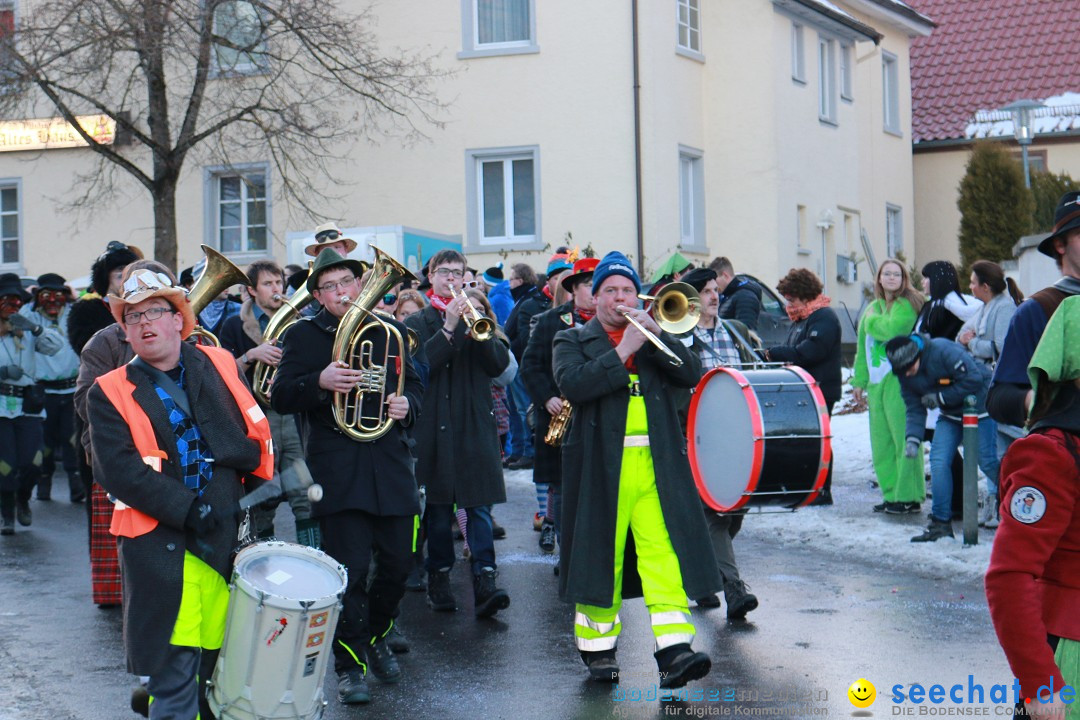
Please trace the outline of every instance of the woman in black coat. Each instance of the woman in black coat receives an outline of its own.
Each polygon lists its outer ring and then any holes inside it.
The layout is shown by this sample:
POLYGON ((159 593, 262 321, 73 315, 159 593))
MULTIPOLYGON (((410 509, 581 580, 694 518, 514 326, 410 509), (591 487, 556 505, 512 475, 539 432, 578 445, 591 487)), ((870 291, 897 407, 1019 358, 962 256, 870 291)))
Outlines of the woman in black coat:
MULTIPOLYGON (((829 415, 842 393, 840 354, 841 329, 837 314, 829 307, 830 299, 823 294, 823 285, 815 274, 805 269, 791 269, 787 275, 779 281, 777 289, 787 301, 787 312, 793 323, 786 344, 770 348, 766 351, 766 360, 795 364, 806 370, 819 384, 829 415)), ((832 461, 824 488, 813 504, 832 504, 831 491, 832 461)))
POLYGON ((954 265, 947 261, 932 261, 924 266, 921 271, 923 278, 923 291, 931 298, 921 309, 915 328, 916 332, 928 333, 931 338, 941 338, 955 340, 964 323, 978 313, 983 303, 971 295, 965 295, 960 292, 959 277, 954 265))

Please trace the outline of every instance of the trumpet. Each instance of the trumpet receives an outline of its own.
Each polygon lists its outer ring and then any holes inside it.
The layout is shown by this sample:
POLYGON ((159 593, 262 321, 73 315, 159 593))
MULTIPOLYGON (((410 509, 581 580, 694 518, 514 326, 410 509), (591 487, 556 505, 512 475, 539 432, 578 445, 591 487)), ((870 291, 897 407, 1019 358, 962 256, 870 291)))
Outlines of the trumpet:
POLYGON ((684 364, 682 359, 663 343, 657 336, 647 329, 638 321, 629 314, 629 311, 622 311, 623 317, 640 332, 659 350, 666 354, 674 365, 681 366, 684 364))
POLYGON ((494 322, 480 313, 468 298, 463 291, 450 286, 451 296, 456 299, 460 297, 465 300, 465 307, 462 316, 474 339, 481 341, 487 341, 493 337, 495 328, 494 322))

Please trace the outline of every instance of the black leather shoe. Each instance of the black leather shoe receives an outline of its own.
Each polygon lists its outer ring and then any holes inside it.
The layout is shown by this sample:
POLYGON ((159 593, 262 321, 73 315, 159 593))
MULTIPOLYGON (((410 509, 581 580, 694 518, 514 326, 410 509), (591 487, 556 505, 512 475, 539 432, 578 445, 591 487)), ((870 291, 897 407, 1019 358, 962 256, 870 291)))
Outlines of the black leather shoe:
POLYGON ((505 539, 507 533, 505 528, 498 524, 492 517, 492 531, 493 539, 505 539))
POLYGON ((423 568, 419 566, 415 566, 410 572, 406 579, 405 586, 406 590, 417 592, 424 592, 427 588, 427 584, 423 568))
POLYGON ((0 535, 14 535, 15 531, 15 522, 14 518, 0 518, 0 535))
POLYGON ((725 582, 724 587, 725 599, 728 605, 727 614, 728 619, 744 619, 747 613, 757 608, 759 603, 755 595, 749 592, 745 583, 739 579, 735 581, 725 582))
POLYGON ((450 587, 449 570, 430 572, 428 580, 428 604, 434 611, 457 611, 456 603, 450 587))
POLYGON ((401 631, 396 621, 385 638, 387 645, 395 655, 407 653, 410 651, 410 645, 405 635, 401 631))
POLYGON ((385 639, 380 639, 369 645, 367 653, 370 671, 381 683, 395 683, 400 680, 401 672, 398 662, 389 648, 385 639))
POLYGON ((26 526, 30 526, 32 523, 32 514, 28 500, 18 500, 16 506, 16 518, 19 524, 26 526))
POLYGON ((351 670, 338 674, 338 689, 339 701, 344 704, 365 704, 371 702, 371 696, 363 668, 356 668, 351 670))
POLYGON ((499 611, 509 607, 510 601, 508 592, 495 586, 495 581, 497 574, 493 568, 485 568, 480 574, 474 577, 474 606, 476 618, 485 618, 493 616, 499 611))
POLYGON ((150 695, 146 687, 140 685, 134 689, 131 694, 130 705, 132 711, 144 717, 149 717, 150 695))
POLYGON ((718 608, 722 605, 719 599, 714 593, 697 599, 695 601, 697 607, 712 609, 718 608))
POLYGON ((604 651, 580 651, 581 657, 587 668, 591 679, 599 682, 614 683, 618 682, 620 670, 616 658, 615 650, 606 650, 604 651))
POLYGON ((689 644, 681 643, 654 653, 658 666, 661 679, 660 688, 677 688, 685 686, 688 682, 705 677, 711 669, 711 659, 704 652, 694 652, 689 644))

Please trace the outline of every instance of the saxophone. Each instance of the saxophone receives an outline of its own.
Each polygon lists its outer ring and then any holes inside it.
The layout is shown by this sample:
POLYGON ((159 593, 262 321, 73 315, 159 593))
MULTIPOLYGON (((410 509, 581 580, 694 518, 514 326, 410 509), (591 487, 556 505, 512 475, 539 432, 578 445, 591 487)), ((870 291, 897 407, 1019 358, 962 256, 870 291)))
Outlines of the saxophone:
POLYGON ((554 447, 559 447, 562 443, 568 428, 572 413, 572 406, 570 402, 562 397, 562 406, 558 414, 552 417, 546 434, 543 441, 548 445, 554 447))

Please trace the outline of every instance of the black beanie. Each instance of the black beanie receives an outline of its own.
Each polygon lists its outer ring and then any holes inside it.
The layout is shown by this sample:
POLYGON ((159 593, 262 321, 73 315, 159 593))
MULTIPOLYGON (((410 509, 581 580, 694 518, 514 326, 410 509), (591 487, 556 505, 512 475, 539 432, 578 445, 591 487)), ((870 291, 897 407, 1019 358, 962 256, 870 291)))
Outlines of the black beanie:
POLYGON ((108 293, 109 285, 109 275, 115 269, 125 267, 138 259, 135 253, 125 246, 121 246, 112 249, 108 249, 92 264, 91 279, 91 286, 96 293, 103 297, 108 293))

